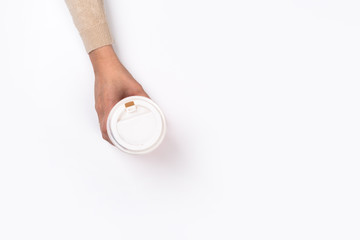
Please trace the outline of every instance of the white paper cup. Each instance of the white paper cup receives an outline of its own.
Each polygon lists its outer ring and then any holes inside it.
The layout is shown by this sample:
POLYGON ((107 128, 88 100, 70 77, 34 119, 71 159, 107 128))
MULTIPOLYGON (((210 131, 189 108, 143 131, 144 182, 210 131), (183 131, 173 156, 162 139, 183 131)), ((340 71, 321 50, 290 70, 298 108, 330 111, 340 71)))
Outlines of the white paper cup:
POLYGON ((151 152, 160 145, 165 135, 166 129, 166 124, 164 115, 158 105, 148 98, 140 96, 132 96, 123 99, 114 106, 110 112, 107 121, 107 132, 110 139, 113 144, 120 149, 128 153, 135 154, 143 154, 151 152))

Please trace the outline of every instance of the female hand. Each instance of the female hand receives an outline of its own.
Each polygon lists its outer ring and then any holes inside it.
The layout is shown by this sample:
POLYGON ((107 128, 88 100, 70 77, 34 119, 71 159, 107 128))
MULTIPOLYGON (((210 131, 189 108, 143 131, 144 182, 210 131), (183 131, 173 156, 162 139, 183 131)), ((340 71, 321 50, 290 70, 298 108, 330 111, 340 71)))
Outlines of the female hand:
POLYGON ((97 112, 102 136, 105 140, 111 143, 107 133, 107 127, 106 129, 108 115, 114 105, 122 99, 126 97, 135 95, 149 97, 143 89, 142 87, 132 76, 121 63, 117 57, 111 45, 109 45, 97 49, 89 53, 90 58, 92 63, 95 75, 95 108, 97 112))

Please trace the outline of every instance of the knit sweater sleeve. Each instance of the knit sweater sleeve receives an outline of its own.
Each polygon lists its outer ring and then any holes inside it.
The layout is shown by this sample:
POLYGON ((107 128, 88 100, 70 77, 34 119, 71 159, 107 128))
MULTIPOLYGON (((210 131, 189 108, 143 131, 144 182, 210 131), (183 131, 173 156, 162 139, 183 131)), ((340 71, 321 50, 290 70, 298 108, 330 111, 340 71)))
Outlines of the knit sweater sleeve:
POLYGON ((88 53, 98 48, 103 46, 112 44, 112 39, 107 22, 103 2, 103 0, 65 0, 73 19, 74 23, 78 30, 88 53))

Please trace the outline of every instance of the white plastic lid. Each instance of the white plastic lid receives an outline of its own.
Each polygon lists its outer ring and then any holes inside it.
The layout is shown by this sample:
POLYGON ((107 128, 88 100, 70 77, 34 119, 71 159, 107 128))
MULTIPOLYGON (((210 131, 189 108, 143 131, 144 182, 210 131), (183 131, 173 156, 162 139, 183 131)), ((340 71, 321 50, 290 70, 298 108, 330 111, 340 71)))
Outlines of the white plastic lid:
POLYGON ((115 146, 128 153, 137 154, 142 154, 150 152, 159 146, 165 136, 166 126, 165 118, 158 105, 148 98, 140 96, 132 96, 123 99, 113 107, 108 117, 107 124, 107 131, 110 139, 115 146))

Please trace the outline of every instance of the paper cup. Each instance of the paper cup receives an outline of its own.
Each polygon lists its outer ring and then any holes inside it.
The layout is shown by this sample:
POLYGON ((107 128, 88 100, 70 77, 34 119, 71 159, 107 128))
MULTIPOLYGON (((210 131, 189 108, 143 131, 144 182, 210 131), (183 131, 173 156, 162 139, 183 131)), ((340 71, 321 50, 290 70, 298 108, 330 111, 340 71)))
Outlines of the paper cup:
POLYGON ((143 154, 151 152, 160 145, 165 135, 166 129, 166 124, 164 115, 158 105, 148 98, 140 96, 132 96, 123 99, 112 108, 107 120, 107 133, 112 143, 117 147, 125 152, 133 154, 143 154))

